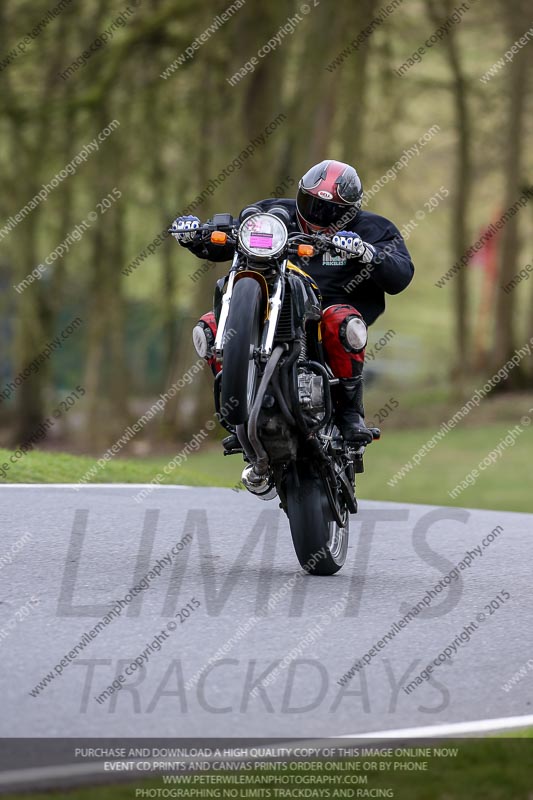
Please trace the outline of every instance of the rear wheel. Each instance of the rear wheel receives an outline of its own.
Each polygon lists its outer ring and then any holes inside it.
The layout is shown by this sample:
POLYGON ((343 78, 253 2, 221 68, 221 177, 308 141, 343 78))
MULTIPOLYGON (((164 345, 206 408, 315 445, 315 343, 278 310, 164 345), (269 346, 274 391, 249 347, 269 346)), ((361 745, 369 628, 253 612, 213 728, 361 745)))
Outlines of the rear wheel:
POLYGON ((258 369, 254 359, 254 352, 260 343, 262 315, 262 292, 259 283, 252 278, 242 278, 234 285, 226 327, 226 340, 224 344, 223 369, 221 383, 221 405, 224 410, 224 418, 233 426, 247 423, 256 392, 258 376, 258 369))
POLYGON ((346 560, 349 531, 349 513, 341 497, 341 526, 335 516, 330 505, 323 478, 315 472, 309 463, 300 462, 292 465, 287 474, 285 487, 287 502, 287 510, 293 543, 299 562, 308 573, 315 575, 331 575, 340 570, 346 560))

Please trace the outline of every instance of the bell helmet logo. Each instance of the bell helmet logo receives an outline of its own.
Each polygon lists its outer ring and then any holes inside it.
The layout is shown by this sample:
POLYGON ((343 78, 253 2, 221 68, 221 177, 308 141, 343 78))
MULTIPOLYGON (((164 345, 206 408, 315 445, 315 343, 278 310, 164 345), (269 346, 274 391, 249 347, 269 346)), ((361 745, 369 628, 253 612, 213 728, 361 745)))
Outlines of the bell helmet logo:
POLYGON ((324 190, 319 190, 318 194, 321 198, 329 200, 333 199, 333 195, 329 192, 324 190))

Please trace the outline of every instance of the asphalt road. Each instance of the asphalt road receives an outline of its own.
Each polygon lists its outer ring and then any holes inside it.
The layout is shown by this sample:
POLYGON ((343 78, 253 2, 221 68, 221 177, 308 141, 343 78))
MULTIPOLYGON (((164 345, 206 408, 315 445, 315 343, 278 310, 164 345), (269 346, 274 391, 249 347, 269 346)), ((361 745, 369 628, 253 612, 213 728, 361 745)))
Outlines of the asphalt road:
POLYGON ((4 486, 0 490, 0 645, 2 702, 0 737, 38 737, 320 737, 530 714, 533 710, 533 659, 518 682, 507 691, 502 687, 533 655, 531 568, 533 561, 533 515, 370 502, 362 502, 360 513, 352 519, 351 543, 345 568, 330 579, 302 576, 293 551, 287 520, 274 501, 265 503, 233 490, 179 487, 158 488, 141 504, 132 499, 139 489, 105 486, 81 488, 4 486), (474 620, 476 627, 462 637, 452 657, 407 694, 403 688, 474 620), (93 639, 96 624, 160 560, 161 570, 93 639), (397 622, 397 631, 342 688, 336 681, 397 622), (445 576, 495 529, 494 537, 448 587, 445 576), (431 589, 436 593, 427 609, 400 627, 398 620, 431 589), (120 688, 99 703, 96 699, 115 679, 120 688), (50 671, 56 676, 36 694, 35 687, 50 671), (129 665, 144 652, 142 666, 132 674, 129 665), (81 640, 87 642, 78 654, 65 658, 81 640), (267 683, 254 694, 254 684, 262 674, 267 683), (221 647, 220 660, 207 664, 221 647), (164 558, 179 543, 175 557, 164 558))

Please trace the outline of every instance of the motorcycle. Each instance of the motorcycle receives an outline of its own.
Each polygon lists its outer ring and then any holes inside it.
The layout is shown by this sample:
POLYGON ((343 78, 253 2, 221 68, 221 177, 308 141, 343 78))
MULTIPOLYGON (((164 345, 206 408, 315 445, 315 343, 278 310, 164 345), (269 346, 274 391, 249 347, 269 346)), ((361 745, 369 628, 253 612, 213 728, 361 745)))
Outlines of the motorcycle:
MULTIPOLYGON (((224 455, 242 454, 246 463, 241 482, 250 492, 265 500, 279 496, 280 506, 288 517, 293 544, 301 567, 312 575, 332 575, 342 568, 347 555, 350 514, 356 514, 355 474, 363 471, 363 455, 370 438, 354 443, 346 443, 334 421, 332 391, 338 382, 326 362, 321 341, 321 313, 319 289, 310 277, 289 260, 294 254, 304 261, 315 253, 342 249, 332 245, 331 237, 324 234, 288 234, 288 212, 281 207, 265 213, 255 208, 241 215, 240 225, 230 214, 218 214, 197 229, 198 237, 215 245, 234 244, 235 252, 229 275, 216 285, 214 309, 218 325, 213 350, 221 369, 216 376, 214 386, 215 406, 220 422, 239 442, 224 455)), ((380 438, 380 429, 370 428, 372 440, 380 438)))

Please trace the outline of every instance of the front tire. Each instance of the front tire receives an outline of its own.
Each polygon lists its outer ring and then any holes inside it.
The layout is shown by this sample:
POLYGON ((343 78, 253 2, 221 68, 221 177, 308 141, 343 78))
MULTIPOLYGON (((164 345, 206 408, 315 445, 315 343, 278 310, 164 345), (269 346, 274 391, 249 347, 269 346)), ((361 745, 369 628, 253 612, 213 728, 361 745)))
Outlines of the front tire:
POLYGON ((234 287, 226 327, 226 340, 224 344, 223 365, 221 384, 221 406, 224 411, 224 419, 233 426, 245 424, 248 420, 255 397, 258 377, 258 369, 253 356, 260 342, 262 322, 262 288, 255 279, 246 277, 237 281, 234 287), (230 331, 236 331, 228 337, 230 331))
POLYGON ((349 512, 344 506, 342 528, 335 519, 328 500, 322 477, 314 472, 310 464, 301 462, 293 464, 287 473, 285 487, 287 503, 287 511, 293 543, 300 565, 311 575, 333 575, 341 569, 346 560, 349 532, 349 512))

